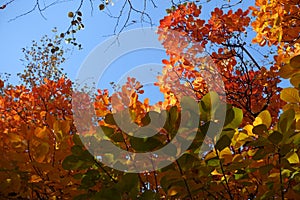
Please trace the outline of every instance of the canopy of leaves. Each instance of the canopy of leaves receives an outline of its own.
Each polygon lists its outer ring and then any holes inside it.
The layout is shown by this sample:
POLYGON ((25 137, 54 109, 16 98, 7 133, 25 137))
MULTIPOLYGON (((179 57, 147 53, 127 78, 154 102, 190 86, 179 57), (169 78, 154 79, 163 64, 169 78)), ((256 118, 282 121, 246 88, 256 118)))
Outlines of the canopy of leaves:
MULTIPOLYGON (((205 21, 201 17, 200 2, 190 2, 173 6, 161 21, 158 31, 159 37, 170 59, 163 60, 164 68, 156 83, 165 96, 164 101, 151 106, 148 99, 140 100, 138 95, 143 94, 143 86, 134 78, 129 78, 119 91, 109 94, 108 90, 99 89, 96 95, 73 89, 72 83, 61 70, 60 66, 64 59, 64 52, 60 42, 66 35, 59 35, 54 40, 44 37, 40 44, 36 43, 29 49, 24 49, 26 64, 24 73, 19 74, 23 84, 13 86, 1 76, 0 81, 0 159, 0 197, 6 199, 183 199, 300 199, 300 193, 300 64, 298 20, 299 16, 299 2, 295 0, 277 0, 267 1, 257 0, 254 6, 243 10, 234 6, 215 8, 211 13, 210 19, 205 21), (190 140, 191 144, 181 157, 163 169, 133 173, 129 173, 115 170, 116 166, 125 165, 108 149, 102 149, 109 142, 128 152, 150 152, 161 148, 168 144, 178 132, 183 134, 179 141, 183 143, 190 140), (154 123, 156 127, 148 127, 155 135, 148 138, 137 138, 117 125, 116 120, 120 116, 125 119, 131 132, 139 135, 138 128, 154 123), (261 49, 266 43, 277 50, 274 57, 266 56, 267 63, 251 50, 253 45, 261 49), (250 45, 246 39, 250 25, 256 33, 250 45), (290 79, 291 87, 283 88, 279 87, 280 78, 290 79), (75 127, 72 105, 79 109, 76 118, 81 119, 75 127), (180 104, 182 91, 194 98, 187 98, 184 105, 180 104), (111 158, 111 165, 104 165, 100 160, 105 156, 111 158), (85 114, 90 110, 96 115, 90 120, 91 116, 85 114), (183 107, 195 108, 190 105, 196 105, 198 109, 188 109, 185 113, 183 107), (226 113, 225 120, 218 119, 222 112, 226 113), (191 141, 190 135, 195 131, 195 137, 191 141), (95 152, 102 152, 100 156, 95 158, 95 152), (224 82, 224 88, 220 87, 220 82, 224 82), (101 130, 106 136, 98 135, 101 130), (113 101, 118 106, 112 107, 113 101), (223 105, 226 109, 220 110, 223 105)), ((175 146, 164 153, 172 155, 179 154, 181 146, 175 146)), ((168 160, 153 154, 154 160, 160 163, 168 160)), ((72 18, 82 13, 78 12, 68 14, 72 18)), ((81 20, 77 19, 74 25, 81 26, 81 20)), ((128 158, 128 163, 135 158, 128 158)))

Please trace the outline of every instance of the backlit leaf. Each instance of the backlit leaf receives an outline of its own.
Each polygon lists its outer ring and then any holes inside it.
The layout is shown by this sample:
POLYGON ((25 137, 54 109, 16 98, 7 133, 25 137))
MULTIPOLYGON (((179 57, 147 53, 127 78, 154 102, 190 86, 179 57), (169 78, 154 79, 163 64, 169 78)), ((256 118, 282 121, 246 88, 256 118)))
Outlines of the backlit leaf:
POLYGON ((291 67, 296 68, 300 68, 300 55, 296 55, 298 56, 294 56, 290 61, 290 63, 291 67))
POLYGON ((286 157, 290 164, 298 164, 299 162, 299 157, 297 153, 295 152, 291 152, 287 154, 286 157))
POLYGON ((226 135, 223 135, 217 142, 215 146, 219 151, 220 151, 229 146, 231 142, 230 138, 226 135))
POLYGON ((262 111, 259 115, 258 115, 253 123, 254 126, 256 126, 260 124, 262 124, 266 125, 267 129, 268 128, 270 127, 272 122, 272 118, 270 112, 267 110, 262 111))
POLYGON ((300 99, 299 95, 299 91, 297 89, 293 88, 284 88, 281 92, 280 94, 280 98, 285 101, 291 103, 299 103, 300 99))

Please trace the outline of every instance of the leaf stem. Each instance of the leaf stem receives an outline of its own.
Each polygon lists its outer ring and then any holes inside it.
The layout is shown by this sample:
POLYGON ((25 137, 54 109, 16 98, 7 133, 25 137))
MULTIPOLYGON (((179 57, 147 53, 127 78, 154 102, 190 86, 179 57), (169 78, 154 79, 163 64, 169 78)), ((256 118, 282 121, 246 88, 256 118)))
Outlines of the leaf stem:
POLYGON ((109 173, 104 167, 100 165, 96 159, 94 159, 94 161, 99 168, 101 168, 101 169, 114 183, 118 183, 118 181, 112 177, 109 173))
POLYGON ((188 195, 190 198, 192 200, 192 196, 189 186, 185 177, 184 176, 183 170, 182 169, 178 161, 179 160, 176 160, 176 164, 178 167, 180 173, 183 179, 186 189, 187 189, 188 195))
POLYGON ((281 165, 281 156, 279 152, 279 165, 280 169, 279 167, 280 172, 279 170, 280 174, 280 185, 281 195, 281 199, 284 200, 284 191, 283 180, 282 173, 282 169, 280 165, 281 165))
POLYGON ((228 181, 226 177, 222 162, 219 156, 218 150, 217 150, 215 146, 215 151, 218 159, 219 159, 220 166, 223 176, 224 177, 226 186, 224 185, 225 188, 227 192, 230 197, 231 200, 234 200, 233 196, 232 196, 228 181))

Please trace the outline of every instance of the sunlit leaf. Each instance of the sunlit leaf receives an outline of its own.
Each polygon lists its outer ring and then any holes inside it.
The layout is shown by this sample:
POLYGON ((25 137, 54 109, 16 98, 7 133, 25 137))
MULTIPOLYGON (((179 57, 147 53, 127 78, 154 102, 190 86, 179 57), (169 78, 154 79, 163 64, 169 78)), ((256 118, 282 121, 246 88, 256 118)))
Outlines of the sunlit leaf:
POLYGON ((293 88, 285 88, 281 91, 280 96, 280 98, 285 101, 291 103, 298 103, 300 102, 299 91, 297 89, 293 88))
POLYGON ((298 164, 299 162, 299 157, 297 153, 295 152, 291 152, 287 154, 286 157, 290 164, 298 164))
POLYGON ((300 73, 297 73, 293 75, 290 79, 291 84, 297 88, 299 88, 300 82, 300 73))
POLYGON ((270 112, 267 110, 265 110, 261 112, 260 111, 259 115, 258 115, 253 123, 254 126, 256 126, 260 124, 262 124, 266 125, 267 129, 268 128, 270 127, 272 122, 272 118, 270 112))

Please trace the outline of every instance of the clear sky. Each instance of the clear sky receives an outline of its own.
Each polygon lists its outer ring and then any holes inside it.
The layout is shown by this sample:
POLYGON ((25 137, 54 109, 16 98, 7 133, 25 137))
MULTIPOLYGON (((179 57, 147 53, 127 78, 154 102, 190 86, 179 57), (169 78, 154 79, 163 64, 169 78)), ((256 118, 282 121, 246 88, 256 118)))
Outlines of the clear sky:
MULTIPOLYGON (((70 1, 59 4, 49 8, 42 13, 46 17, 46 21, 37 10, 15 20, 9 21, 19 15, 28 11, 34 6, 34 0, 15 0, 15 2, 7 6, 5 10, 0 10, 0 43, 1 52, 0 57, 1 61, 0 66, 0 73, 4 72, 11 73, 13 78, 10 80, 14 83, 18 83, 16 81, 15 75, 23 70, 22 62, 19 60, 23 58, 22 48, 27 46, 31 47, 31 40, 38 40, 44 35, 53 36, 51 30, 55 27, 57 27, 58 31, 64 31, 69 27, 70 19, 67 15, 69 11, 75 11, 79 5, 78 1, 70 1)), ((83 16, 83 22, 85 26, 84 30, 78 32, 77 36, 77 40, 82 43, 83 49, 79 51, 75 49, 71 51, 67 61, 63 66, 71 79, 75 78, 77 71, 81 64, 92 49, 108 38, 113 32, 116 21, 108 16, 97 8, 101 1, 95 1, 94 6, 94 10, 91 14, 91 8, 89 2, 86 0, 82 8, 83 16)), ((159 8, 154 10, 152 9, 149 10, 154 23, 157 25, 159 21, 165 14, 165 10, 168 6, 168 4, 159 3, 159 8)), ((161 62, 161 58, 153 56, 144 56, 147 62, 149 62, 149 57, 156 58, 155 62, 161 62)), ((116 1, 111 10, 116 12, 121 2, 116 1)), ((130 66, 130 62, 135 60, 130 57, 130 59, 125 59, 126 63, 122 63, 130 66)), ((129 28, 141 27, 141 24, 137 23, 137 25, 129 28)), ((138 56, 134 59, 140 59, 144 57, 138 56)), ((145 27, 150 25, 144 24, 145 27)), ((148 8, 152 8, 150 4, 148 8)), ((72 48, 72 46, 66 46, 67 47, 72 48)))
MULTIPOLYGON (((55 35, 50 31, 56 26, 59 32, 65 32, 69 26, 70 22, 68 15, 69 11, 76 11, 79 5, 79 0, 67 1, 48 8, 43 13, 44 19, 37 10, 16 19, 15 18, 20 15, 27 12, 33 8, 36 0, 16 0, 7 6, 5 10, 0 10, 0 47, 1 51, 0 58, 0 73, 10 73, 12 75, 9 81, 14 84, 18 84, 19 80, 16 74, 24 70, 23 64, 20 60, 24 56, 21 49, 24 47, 30 47, 33 40, 39 41, 42 36, 47 35, 52 38, 55 35)), ((69 77, 74 81, 81 65, 92 50, 98 45, 109 38, 113 31, 117 21, 105 14, 108 10, 100 11, 98 7, 101 1, 94 1, 94 6, 92 12, 90 2, 85 0, 81 10, 83 14, 82 18, 85 26, 84 30, 78 32, 76 36, 78 42, 83 45, 83 50, 78 50, 70 45, 64 47, 73 49, 67 55, 67 60, 62 66, 69 77)), ((144 51, 131 53, 116 60, 111 65, 110 70, 100 85, 101 88, 107 88, 112 89, 110 82, 117 82, 122 76, 122 74, 134 67, 150 63, 161 64, 161 60, 165 58, 165 53, 162 51, 144 51)), ((147 12, 151 15, 154 25, 158 25, 160 20, 166 14, 165 9, 170 7, 169 1, 162 1, 157 4, 158 8, 154 9, 150 3, 148 6, 149 10, 147 12)), ((158 88, 148 85, 143 96, 153 97, 155 94, 156 100, 163 97, 158 88)), ((117 15, 124 1, 114 0, 114 6, 109 6, 109 10, 114 14, 117 15)), ((138 23, 136 25, 128 27, 127 30, 134 28, 146 27, 150 25, 138 23)), ((140 15, 133 14, 132 20, 139 21, 140 15)), ((47 5, 55 0, 40 0, 40 2, 44 2, 47 5)), ((0 0, 0 5, 8 1, 0 0)), ((126 16, 124 15, 122 22, 126 16)))
MULTIPOLYGON (((69 27, 70 19, 67 15, 69 11, 75 11, 79 5, 79 0, 67 0, 61 3, 46 9, 43 13, 45 20, 37 10, 16 19, 16 17, 32 9, 36 1, 34 0, 16 0, 7 6, 5 10, 0 10, 0 47, 1 51, 0 58, 0 74, 5 72, 13 74, 10 82, 17 84, 18 80, 16 74, 23 71, 24 67, 22 62, 19 60, 23 58, 22 47, 31 46, 31 40, 39 40, 43 35, 47 35, 51 37, 54 35, 51 31, 56 26, 59 32, 63 32, 69 27)), ((73 49, 67 57, 67 60, 63 66, 69 77, 74 80, 81 64, 93 49, 107 39, 113 32, 116 21, 97 8, 102 1, 94 1, 94 9, 92 13, 89 1, 85 1, 82 7, 83 19, 85 29, 77 33, 77 39, 83 46, 82 50, 73 49)), ((120 69, 130 70, 130 68, 150 63, 160 63, 165 56, 164 52, 160 51, 145 51, 141 52, 137 52, 121 57, 112 64, 113 69, 107 77, 105 83, 100 86, 109 87, 109 82, 116 81, 121 78, 120 69)), ((153 9, 151 4, 147 5, 150 9, 148 11, 155 25, 159 25, 159 20, 166 15, 165 9, 170 7, 169 0, 162 0, 157 3, 158 8, 153 9)), ((219 6, 220 1, 213 1, 203 6, 202 17, 207 18, 214 7, 219 6)), ((110 6, 110 10, 114 13, 117 14, 123 1, 119 0, 113 0, 114 6, 110 6)), ((127 27, 127 31, 133 28, 139 28, 143 26, 139 23, 134 26, 127 27)), ((253 0, 244 3, 238 6, 248 7, 253 0)), ((55 0, 39 0, 48 4, 55 0)), ((132 15, 138 21, 140 16, 138 15, 132 15)), ((0 5, 6 2, 6 0, 0 0, 0 5)), ((65 45, 71 49, 72 46, 65 45)), ((146 27, 150 25, 142 24, 146 27)))

